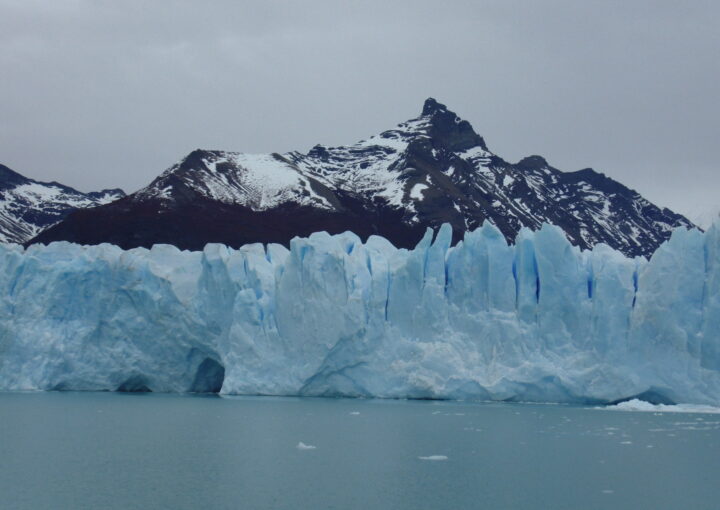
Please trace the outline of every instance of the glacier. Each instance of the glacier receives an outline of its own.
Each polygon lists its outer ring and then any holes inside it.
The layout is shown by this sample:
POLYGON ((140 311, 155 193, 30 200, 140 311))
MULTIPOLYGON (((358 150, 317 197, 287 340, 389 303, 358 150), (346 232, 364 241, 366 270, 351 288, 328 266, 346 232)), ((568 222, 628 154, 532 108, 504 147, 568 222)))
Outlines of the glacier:
POLYGON ((603 244, 585 252, 573 247, 559 228, 546 224, 536 232, 524 229, 510 246, 496 227, 486 223, 452 247, 450 226, 428 232, 413 250, 398 249, 381 237, 372 236, 364 243, 352 232, 332 236, 323 232, 291 240, 290 250, 280 245, 248 245, 236 250, 213 243, 200 252, 182 251, 168 244, 125 251, 113 245, 83 246, 63 242, 29 246, 0 244, 0 390, 86 390, 184 392, 218 392, 228 394, 470 399, 549 402, 608 403, 646 396, 664 403, 720 404, 720 224, 703 231, 679 229, 650 258, 628 258, 603 244))

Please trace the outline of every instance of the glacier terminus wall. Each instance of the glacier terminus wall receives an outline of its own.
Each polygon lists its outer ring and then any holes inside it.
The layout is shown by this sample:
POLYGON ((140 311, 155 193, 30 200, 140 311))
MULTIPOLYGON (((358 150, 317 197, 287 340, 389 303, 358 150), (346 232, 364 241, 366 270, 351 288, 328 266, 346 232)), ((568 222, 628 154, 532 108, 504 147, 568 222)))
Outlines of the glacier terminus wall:
POLYGON ((397 249, 382 237, 370 237, 364 245, 353 233, 331 236, 323 232, 292 240, 290 251, 279 245, 248 245, 237 250, 210 244, 201 252, 188 252, 166 245, 124 251, 112 245, 82 246, 62 242, 44 246, 0 245, 0 390, 102 390, 408 398, 438 398, 562 402, 612 402, 643 394, 667 402, 720 404, 720 224, 706 231, 677 229, 649 260, 629 258, 601 244, 588 252, 572 247, 559 228, 546 225, 537 232, 522 230, 511 246, 494 226, 485 224, 452 248, 450 227, 428 232, 414 250, 397 249))

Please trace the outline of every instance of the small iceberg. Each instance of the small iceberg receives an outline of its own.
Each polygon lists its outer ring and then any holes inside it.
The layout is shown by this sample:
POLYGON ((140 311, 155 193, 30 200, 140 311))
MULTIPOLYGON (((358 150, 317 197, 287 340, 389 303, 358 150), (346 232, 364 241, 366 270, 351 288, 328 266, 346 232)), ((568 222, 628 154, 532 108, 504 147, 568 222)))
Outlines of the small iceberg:
POLYGON ((600 409, 619 411, 654 412, 694 413, 701 413, 720 414, 720 408, 707 405, 689 404, 676 404, 672 405, 662 404, 652 404, 648 402, 637 399, 633 399, 628 401, 617 403, 619 404, 602 407, 600 409))
POLYGON ((436 461, 444 461, 448 460, 448 457, 444 455, 431 455, 429 456, 421 456, 417 457, 421 460, 436 461))
POLYGON ((316 449, 316 446, 303 443, 301 440, 297 445, 296 448, 299 450, 312 450, 316 449))

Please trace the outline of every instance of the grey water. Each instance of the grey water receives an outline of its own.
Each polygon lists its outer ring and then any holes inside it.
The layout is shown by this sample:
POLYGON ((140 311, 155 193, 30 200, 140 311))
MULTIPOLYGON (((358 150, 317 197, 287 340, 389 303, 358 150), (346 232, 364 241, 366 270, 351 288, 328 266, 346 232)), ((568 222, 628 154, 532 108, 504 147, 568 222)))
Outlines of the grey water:
POLYGON ((5 509, 432 509, 525 509, 720 508, 720 415, 623 412, 557 405, 257 397, 208 397, 150 394, 84 393, 0 393, 0 508, 5 509))

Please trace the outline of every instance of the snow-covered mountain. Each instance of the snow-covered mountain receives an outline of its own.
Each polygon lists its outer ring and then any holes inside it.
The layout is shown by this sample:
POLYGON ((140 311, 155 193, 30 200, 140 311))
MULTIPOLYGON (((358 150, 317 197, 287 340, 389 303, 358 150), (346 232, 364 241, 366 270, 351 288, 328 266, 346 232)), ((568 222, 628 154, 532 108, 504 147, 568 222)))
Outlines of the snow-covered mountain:
POLYGON ((93 207, 111 202, 125 195, 121 189, 109 189, 96 192, 84 193, 55 182, 46 183, 27 178, 0 163, 0 242, 23 243, 31 239, 43 230, 62 220, 71 210, 93 207))
POLYGON ((251 242, 276 242, 287 244, 292 237, 305 236, 317 231, 336 233, 351 230, 364 239, 373 234, 382 235, 399 247, 413 247, 421 238, 426 228, 451 223, 456 241, 489 218, 510 241, 524 225, 536 230, 544 222, 560 225, 572 243, 585 249, 602 242, 629 255, 651 255, 676 226, 693 227, 689 219, 654 205, 632 190, 590 168, 574 172, 561 172, 539 156, 530 156, 513 165, 492 152, 470 124, 430 97, 425 102, 420 116, 358 143, 339 147, 315 146, 307 153, 249 155, 235 152, 196 150, 163 173, 145 188, 117 202, 88 211, 76 211, 65 220, 39 235, 34 242, 65 240, 88 244, 108 242, 127 248, 165 243, 188 249, 201 249, 207 242, 220 242, 234 247, 251 242))

